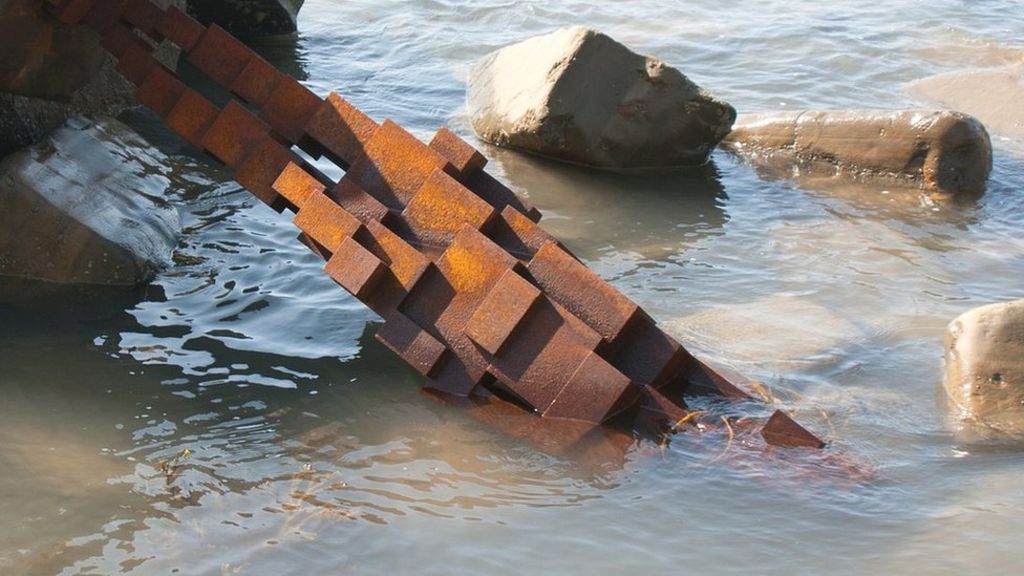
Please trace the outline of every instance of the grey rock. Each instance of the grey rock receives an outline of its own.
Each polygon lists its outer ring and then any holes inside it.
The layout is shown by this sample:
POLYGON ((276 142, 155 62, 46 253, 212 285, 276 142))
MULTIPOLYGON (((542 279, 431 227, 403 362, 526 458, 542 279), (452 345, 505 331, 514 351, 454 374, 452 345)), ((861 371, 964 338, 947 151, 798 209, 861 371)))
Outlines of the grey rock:
POLYGON ((467 96, 474 130, 484 141, 576 164, 615 170, 626 170, 700 165, 729 130, 736 116, 735 110, 688 79, 680 71, 651 56, 640 55, 598 31, 581 27, 569 27, 491 52, 472 67, 467 96))
POLYGON ((961 113, 946 111, 797 111, 739 115, 732 131, 723 142, 723 147, 746 158, 770 173, 803 177, 827 175, 856 180, 877 180, 893 186, 921 190, 937 196, 976 195, 983 194, 992 163, 991 140, 985 128, 976 118, 961 113))
POLYGON ((135 285, 148 281, 170 258, 181 225, 177 210, 164 200, 170 180, 162 174, 168 159, 122 124, 113 119, 74 117, 44 141, 13 154, 0 163, 0 275, 65 283, 135 285))
POLYGON ((944 387, 953 418, 961 425, 968 427, 981 427, 1000 432, 1018 435, 1024 431, 1024 300, 992 304, 968 311, 949 324, 945 340, 946 356, 944 387))

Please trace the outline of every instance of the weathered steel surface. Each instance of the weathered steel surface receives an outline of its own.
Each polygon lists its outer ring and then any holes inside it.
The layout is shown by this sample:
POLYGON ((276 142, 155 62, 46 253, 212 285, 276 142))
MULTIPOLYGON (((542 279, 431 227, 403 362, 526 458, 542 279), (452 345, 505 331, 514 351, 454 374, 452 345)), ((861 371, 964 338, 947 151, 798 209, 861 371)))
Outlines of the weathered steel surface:
MULTIPOLYGON (((584 438, 593 427, 629 410, 628 420, 678 422, 689 414, 682 393, 699 390, 743 398, 747 395, 730 380, 693 357, 638 306, 580 263, 567 249, 539 227, 540 212, 484 171, 486 160, 481 153, 444 127, 426 145, 391 121, 376 123, 336 93, 322 100, 290 76, 280 72, 218 26, 205 27, 177 9, 160 10, 145 0, 118 2, 48 0, 61 20, 93 27, 103 38, 103 44, 119 61, 119 70, 138 87, 138 99, 164 118, 170 128, 235 171, 236 179, 271 208, 293 211, 302 242, 326 260, 325 273, 386 320, 376 338, 425 377, 429 389, 476 400, 476 412, 501 414, 515 404, 549 419, 576 421, 566 429, 569 444, 584 438), (231 101, 222 109, 185 85, 151 57, 152 47, 143 37, 177 43, 193 65, 245 102, 231 101), (296 146, 316 158, 325 156, 347 172, 339 182, 331 181, 293 151, 296 146)), ((821 441, 779 412, 762 431, 766 442, 780 445, 821 447, 821 441)))

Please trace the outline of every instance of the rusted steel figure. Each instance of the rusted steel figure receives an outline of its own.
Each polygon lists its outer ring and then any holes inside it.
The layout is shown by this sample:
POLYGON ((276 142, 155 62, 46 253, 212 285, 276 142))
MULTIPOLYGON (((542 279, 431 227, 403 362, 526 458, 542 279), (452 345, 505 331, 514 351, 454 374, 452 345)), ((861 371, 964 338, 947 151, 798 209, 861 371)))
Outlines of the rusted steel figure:
MULTIPOLYGON (((163 118, 171 129, 230 168, 238 182, 276 211, 291 210, 302 242, 326 260, 325 270, 330 277, 386 320, 376 338, 424 376, 427 388, 449 395, 481 399, 485 404, 508 401, 547 418, 583 422, 582 431, 627 412, 674 423, 687 415, 683 392, 710 392, 744 398, 746 394, 659 329, 651 316, 584 266, 564 246, 538 226, 540 212, 484 171, 485 157, 445 127, 426 145, 389 120, 379 124, 334 92, 323 100, 217 26, 205 27, 175 7, 163 10, 146 0, 48 0, 63 22, 89 26, 101 35, 103 45, 118 61, 118 70, 138 87, 137 98, 163 118), (152 44, 143 38, 177 44, 189 62, 240 99, 220 108, 182 82, 152 57, 152 44), (295 146, 316 159, 324 156, 346 171, 341 181, 333 182, 293 150, 295 146)), ((779 412, 761 433, 770 444, 822 447, 821 441, 779 412)))

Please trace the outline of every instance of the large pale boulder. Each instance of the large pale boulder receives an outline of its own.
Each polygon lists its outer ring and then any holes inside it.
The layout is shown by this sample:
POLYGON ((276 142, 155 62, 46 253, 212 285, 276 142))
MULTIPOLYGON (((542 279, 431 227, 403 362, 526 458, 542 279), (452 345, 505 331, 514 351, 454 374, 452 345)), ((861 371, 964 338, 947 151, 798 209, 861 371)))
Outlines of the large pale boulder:
POLYGON ((859 181, 878 181, 884 185, 922 190, 936 196, 977 195, 983 194, 992 163, 991 141, 985 127, 971 116, 951 111, 797 111, 739 115, 732 131, 723 143, 723 147, 745 157, 755 164, 780 174, 807 176, 828 175, 859 181))
POLYGON ((1017 434, 1024 432, 1024 299, 1009 302, 993 304, 974 309, 955 319, 948 327, 946 337, 946 369, 944 385, 949 406, 960 424, 977 425, 998 431, 1017 434))
POLYGON ((9 156, 0 163, 0 275, 56 282, 119 285, 135 285, 146 281, 169 260, 181 224, 176 209, 163 201, 170 181, 161 175, 168 159, 116 120, 75 117, 43 142, 9 156))
POLYGON ((581 27, 569 27, 492 52, 474 65, 470 73, 467 98, 474 129, 484 141, 573 163, 609 169, 659 168, 702 164, 735 120, 735 110, 691 81, 678 70, 653 57, 640 55, 598 31, 581 27))

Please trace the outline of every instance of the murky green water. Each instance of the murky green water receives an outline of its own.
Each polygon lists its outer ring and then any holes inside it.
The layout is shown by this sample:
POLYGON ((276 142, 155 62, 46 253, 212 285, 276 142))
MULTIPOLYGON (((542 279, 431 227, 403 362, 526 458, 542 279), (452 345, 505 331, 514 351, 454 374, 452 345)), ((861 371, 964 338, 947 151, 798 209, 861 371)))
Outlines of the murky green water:
MULTIPOLYGON (((418 377, 373 341, 377 319, 322 275, 320 261, 299 245, 290 221, 257 204, 211 167, 182 156, 169 169, 187 228, 172 267, 137 294, 68 292, 0 308, 0 574, 353 574, 896 573, 1007 573, 1024 558, 1024 459, 1018 446, 970 447, 947 432, 938 399, 944 326, 959 313, 982 303, 1024 297, 1024 144, 996 137, 995 165, 988 192, 976 205, 946 206, 896 199, 877 190, 833 194, 758 179, 752 169, 721 153, 707 169, 651 179, 600 175, 486 148, 492 170, 545 211, 545 226, 688 345, 775 388, 782 406, 876 471, 863 486, 807 481, 778 465, 722 456, 723 438, 682 438, 664 448, 639 442, 621 460, 598 468, 544 454, 417 392, 418 377)), ((467 65, 488 50, 563 25, 584 22, 674 64, 743 111, 795 108, 912 107, 901 86, 911 80, 947 70, 1020 61, 1024 20, 1014 0, 916 3, 812 2, 391 2, 307 0, 297 40, 264 45, 263 52, 322 94, 336 89, 377 119, 392 118, 424 138, 445 123, 470 137, 462 99, 467 65)))

